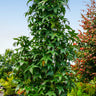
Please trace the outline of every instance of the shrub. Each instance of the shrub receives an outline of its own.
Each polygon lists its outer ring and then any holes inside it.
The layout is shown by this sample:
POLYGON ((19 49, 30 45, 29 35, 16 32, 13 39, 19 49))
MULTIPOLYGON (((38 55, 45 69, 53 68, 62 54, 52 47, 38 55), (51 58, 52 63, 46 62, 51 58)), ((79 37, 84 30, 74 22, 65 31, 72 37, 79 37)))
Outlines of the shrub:
POLYGON ((95 84, 91 83, 87 83, 78 82, 74 83, 77 85, 71 90, 71 94, 70 91, 67 96, 95 96, 96 89, 95 88, 95 84))
POLYGON ((14 53, 13 50, 7 49, 4 54, 5 55, 0 55, 0 80, 2 78, 6 80, 7 76, 8 73, 13 70, 12 68, 14 64, 13 53, 14 53))
MULTIPOLYGON (((7 79, 8 80, 2 79, 0 79, 0 85, 3 86, 4 92, 4 96, 9 95, 16 95, 15 89, 17 85, 17 83, 13 80, 14 78, 11 74, 11 76, 6 75, 8 76, 7 79)), ((9 74, 10 74, 10 73, 9 72, 9 74)))
POLYGON ((77 72, 77 76, 79 74, 81 78, 81 81, 84 82, 88 82, 93 79, 96 75, 96 14, 95 16, 96 12, 96 4, 95 0, 90 0, 91 2, 91 4, 87 4, 87 10, 85 14, 81 14, 83 19, 81 22, 82 22, 82 25, 80 25, 84 30, 83 34, 80 29, 79 32, 78 36, 80 40, 78 44, 77 43, 78 49, 78 58, 76 59, 76 63, 73 69, 77 72))

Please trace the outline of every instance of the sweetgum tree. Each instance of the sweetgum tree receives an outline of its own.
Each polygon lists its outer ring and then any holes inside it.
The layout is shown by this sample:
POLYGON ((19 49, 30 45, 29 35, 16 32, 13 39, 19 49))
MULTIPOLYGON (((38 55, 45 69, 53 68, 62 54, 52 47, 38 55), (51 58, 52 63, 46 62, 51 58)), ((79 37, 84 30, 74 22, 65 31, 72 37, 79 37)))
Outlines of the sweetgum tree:
POLYGON ((72 67, 74 67, 74 70, 76 70, 78 75, 79 73, 80 75, 80 77, 82 81, 87 81, 87 82, 94 78, 95 76, 96 78, 96 4, 95 0, 90 0, 91 2, 91 4, 87 4, 87 9, 86 11, 82 10, 86 13, 85 14, 81 14, 82 16, 82 25, 79 25, 84 29, 84 33, 83 31, 82 33, 80 29, 79 32, 78 36, 80 40, 78 44, 79 48, 79 50, 78 55, 79 55, 76 61, 76 65, 72 67))
POLYGON ((28 16, 28 21, 29 25, 28 25, 31 31, 32 38, 30 41, 29 37, 24 36, 17 38, 14 39, 17 40, 16 45, 19 45, 19 48, 16 49, 15 57, 16 61, 14 71, 16 77, 19 85, 19 87, 24 88, 25 91, 28 96, 66 96, 68 89, 71 89, 72 84, 73 86, 72 77, 72 72, 70 69, 70 61, 74 58, 75 54, 74 46, 71 44, 75 41, 76 35, 75 31, 69 26, 66 18, 64 18, 65 12, 65 6, 67 6, 68 0, 37 0, 31 1, 33 0, 28 0, 29 5, 29 9, 27 13, 24 15, 28 16))

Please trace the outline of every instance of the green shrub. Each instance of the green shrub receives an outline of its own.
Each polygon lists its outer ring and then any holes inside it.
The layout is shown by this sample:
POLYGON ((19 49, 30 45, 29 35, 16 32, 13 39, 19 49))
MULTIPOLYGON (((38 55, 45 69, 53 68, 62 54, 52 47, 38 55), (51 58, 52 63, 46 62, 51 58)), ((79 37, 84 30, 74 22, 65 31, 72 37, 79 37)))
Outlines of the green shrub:
POLYGON ((10 71, 14 70, 12 68, 14 64, 13 55, 13 50, 7 49, 4 54, 5 55, 0 55, 0 80, 2 78, 6 80, 6 79, 8 75, 7 75, 10 71))
MULTIPOLYGON (((15 78, 12 75, 8 77, 7 77, 7 80, 4 79, 0 79, 0 85, 3 86, 4 89, 3 91, 4 91, 4 96, 6 96, 6 95, 15 95, 17 93, 15 92, 15 88, 16 88, 17 84, 13 79, 15 78)), ((8 76, 8 75, 7 75, 8 76)))
MULTIPOLYGON (((77 85, 73 88, 72 88, 71 92, 69 92, 67 96, 94 96, 96 91, 95 86, 95 84, 93 83, 88 83, 76 82, 75 84, 77 85)), ((93 82, 92 80, 91 82, 93 82)))

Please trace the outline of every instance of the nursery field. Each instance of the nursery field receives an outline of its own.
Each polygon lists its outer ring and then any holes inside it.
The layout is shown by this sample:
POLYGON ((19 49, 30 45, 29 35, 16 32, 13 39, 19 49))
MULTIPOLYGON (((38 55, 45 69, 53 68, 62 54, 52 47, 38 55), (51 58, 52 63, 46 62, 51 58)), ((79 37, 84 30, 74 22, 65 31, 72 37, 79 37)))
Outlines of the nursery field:
POLYGON ((25 36, 21 36, 17 38, 14 38, 14 42, 13 46, 15 46, 15 50, 7 49, 6 49, 4 54, 0 54, 0 96, 96 96, 96 4, 95 0, 88 0, 91 2, 86 5, 87 9, 86 10, 82 10, 82 19, 80 22, 80 27, 84 29, 82 30, 78 30, 78 32, 75 32, 71 27, 69 22, 65 16, 67 9, 69 9, 68 2, 70 0, 28 0, 27 4, 28 8, 28 10, 25 14, 25 16, 28 20, 28 28, 30 29, 30 33, 31 37, 25 36))

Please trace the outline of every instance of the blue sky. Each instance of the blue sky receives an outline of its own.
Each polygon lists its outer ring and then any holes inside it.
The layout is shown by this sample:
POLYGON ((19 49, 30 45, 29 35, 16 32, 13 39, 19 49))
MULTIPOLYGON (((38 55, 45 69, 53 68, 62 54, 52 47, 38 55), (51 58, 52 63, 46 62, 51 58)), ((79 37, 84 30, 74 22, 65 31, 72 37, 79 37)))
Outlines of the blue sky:
MULTIPOLYGON (((6 49, 10 48, 11 49, 15 48, 13 46, 13 42, 14 42, 13 38, 23 35, 31 36, 30 35, 29 31, 30 33, 30 31, 27 26, 27 18, 25 18, 24 14, 28 9, 28 7, 26 5, 27 0, 1 0, 0 3, 0 54, 3 54, 5 50, 6 49)), ((85 5, 84 1, 88 1, 87 2, 90 0, 69 0, 69 4, 70 10, 67 9, 66 16, 70 22, 70 26, 77 31, 77 29, 81 29, 79 27, 79 22, 77 21, 81 19, 81 9, 85 9, 85 5)))

